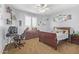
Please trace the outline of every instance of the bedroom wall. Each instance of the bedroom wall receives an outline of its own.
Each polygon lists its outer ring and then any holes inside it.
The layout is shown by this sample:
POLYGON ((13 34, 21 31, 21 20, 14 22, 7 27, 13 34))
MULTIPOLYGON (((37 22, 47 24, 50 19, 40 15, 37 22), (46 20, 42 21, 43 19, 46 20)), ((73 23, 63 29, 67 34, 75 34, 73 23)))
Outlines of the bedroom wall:
POLYGON ((5 5, 1 5, 1 9, 0 10, 1 10, 1 14, 0 23, 0 53, 2 53, 4 48, 6 39, 5 38, 5 29, 6 31, 5 24, 5 19, 4 21, 5 17, 5 5))
MULTIPOLYGON (((49 27, 50 23, 49 23, 50 21, 49 21, 50 19, 48 19, 48 16, 45 16, 45 15, 37 15, 38 14, 28 13, 29 12, 21 11, 21 10, 17 10, 16 13, 17 14, 17 20, 22 20, 22 26, 21 27, 18 25, 19 28, 19 33, 22 33, 26 27, 25 25, 25 16, 32 16, 32 17, 37 17, 37 28, 38 30, 42 30, 42 31, 49 31, 50 30, 50 27, 49 27), (44 22, 45 24, 42 23, 44 22), (40 23, 41 20, 41 23, 40 23), (48 19, 48 20, 47 19, 48 19), (39 25, 38 25, 39 24, 39 25)), ((17 23, 18 24, 18 23, 17 23)))
MULTIPOLYGON (((10 14, 6 12, 6 9, 7 5, 3 4, 1 10, 1 14, 0 27, 0 38, 1 36, 0 43, 0 53, 2 53, 4 49, 6 44, 10 42, 6 40, 9 38, 6 37, 6 33, 8 33, 8 30, 9 26, 19 26, 17 24, 17 20, 13 20, 12 24, 6 24, 7 21, 5 20, 8 18, 10 18, 10 14)), ((12 9, 15 14, 15 17, 17 15, 16 12, 16 10, 12 8, 12 9)))
POLYGON ((38 22, 37 20, 38 26, 38 30, 48 32, 50 32, 50 25, 49 27, 50 23, 50 20, 48 16, 41 16, 39 17, 38 18, 38 22))
POLYGON ((18 30, 18 34, 22 34, 24 30, 25 25, 25 21, 24 14, 20 12, 17 10, 16 11, 17 23, 18 30), (19 26, 19 21, 23 21, 22 22, 21 26, 19 26))
POLYGON ((57 12, 58 13, 53 14, 49 17, 50 19, 50 26, 52 32, 54 26, 61 27, 72 27, 76 32, 79 31, 79 7, 78 9, 79 6, 73 8, 71 8, 57 12), (54 22, 53 19, 56 15, 57 16, 58 15, 71 15, 72 19, 67 21, 61 22, 54 22))
MULTIPOLYGON (((16 11, 17 17, 18 22, 20 19, 22 22, 22 26, 19 26, 19 24, 17 22, 18 26, 18 33, 21 34, 23 33, 27 26, 25 24, 25 16, 28 16, 37 17, 38 20, 38 17, 38 15, 26 12, 24 11, 18 10, 16 11)), ((38 21, 37 19, 37 23, 38 21)))
POLYGON ((38 26, 38 29, 44 31, 49 32, 53 31, 53 27, 55 26, 60 27, 72 27, 75 31, 75 32, 79 31, 79 7, 78 9, 79 6, 75 6, 77 7, 70 8, 63 10, 60 11, 55 13, 51 13, 53 14, 49 16, 42 16, 38 17, 38 24, 41 26, 38 26), (57 16, 58 15, 71 15, 72 19, 67 21, 61 22, 54 22, 53 19, 56 15, 57 16), (41 23, 40 22, 40 21, 46 23, 45 25, 41 23), (48 18, 48 22, 47 20, 48 18))
MULTIPOLYGON (((11 7, 13 12, 14 12, 17 19, 13 21, 12 20, 12 24, 6 24, 6 19, 9 18, 10 18, 10 14, 8 13, 6 13, 6 7, 9 5, 2 5, 1 9, 1 13, 0 26, 0 38, 1 36, 0 43, 0 53, 2 53, 5 47, 5 45, 9 43, 10 42, 6 40, 9 38, 6 37, 6 33, 8 33, 8 30, 9 26, 17 26, 19 28, 18 22, 20 19, 23 20, 22 18, 24 17, 19 13, 17 13, 17 10, 16 10, 11 7)), ((22 26, 19 32, 21 32, 21 29, 23 29, 22 26)), ((24 23, 23 22, 23 24, 24 24, 24 23)))
POLYGON ((4 49, 6 44, 7 44, 7 40, 6 35, 8 28, 9 26, 11 26, 6 24, 6 20, 9 16, 10 18, 10 15, 6 13, 6 5, 3 5, 2 3, 1 14, 1 18, 0 25, 1 23, 0 28, 0 38, 1 36, 0 43, 1 41, 0 45, 1 45, 0 49, 0 53, 2 53, 4 49))
POLYGON ((18 13, 16 9, 15 11, 15 9, 11 7, 12 10, 16 17, 16 20, 12 21, 12 24, 6 24, 6 19, 9 18, 10 18, 10 14, 8 13, 6 13, 6 7, 9 5, 2 5, 1 12, 0 27, 0 38, 1 36, 0 43, 0 53, 2 53, 5 47, 5 45, 9 43, 10 42, 6 40, 9 38, 6 37, 6 33, 8 33, 8 30, 9 26, 17 26, 19 29, 18 33, 20 34, 20 32, 24 32, 21 30, 23 29, 24 23, 23 24, 22 22, 23 26, 19 27, 18 23, 19 25, 19 22, 17 21, 22 20, 24 22, 24 15, 21 13, 20 12, 18 13))
POLYGON ((3 35, 3 22, 1 17, 2 13, 2 8, 3 10, 1 3, 0 6, 0 55, 2 53, 2 49, 3 49, 2 45, 3 35))
MULTIPOLYGON (((6 38, 2 41, 5 43, 2 44, 6 44, 5 45, 9 43, 8 39, 7 41, 8 37, 7 39, 6 35, 8 32, 9 25, 10 26, 17 26, 17 18, 16 20, 12 20, 12 24, 7 24, 7 23, 6 19, 10 19, 10 14, 6 12, 6 7, 9 5, 4 5, 3 17, 4 23, 4 34, 5 32, 4 37, 6 38)), ((11 8, 13 12, 13 14, 14 12, 16 17, 16 15, 15 11, 17 11, 15 9, 11 8)))
MULTIPOLYGON (((27 27, 25 26, 25 14, 26 16, 33 16, 33 17, 37 17, 37 29, 42 31, 50 32, 51 29, 50 29, 50 26, 49 25, 50 25, 50 19, 49 19, 49 16, 45 16, 45 15, 37 15, 38 14, 28 13, 28 12, 24 12, 24 11, 18 10, 16 11, 16 14, 17 14, 17 20, 21 20, 22 21, 22 26, 20 26, 18 25, 19 28, 19 34, 21 34, 24 30, 27 27), (43 24, 44 22, 45 24, 43 24), (41 21, 41 24, 40 21, 41 21)), ((18 24, 18 23, 17 23, 18 24)))

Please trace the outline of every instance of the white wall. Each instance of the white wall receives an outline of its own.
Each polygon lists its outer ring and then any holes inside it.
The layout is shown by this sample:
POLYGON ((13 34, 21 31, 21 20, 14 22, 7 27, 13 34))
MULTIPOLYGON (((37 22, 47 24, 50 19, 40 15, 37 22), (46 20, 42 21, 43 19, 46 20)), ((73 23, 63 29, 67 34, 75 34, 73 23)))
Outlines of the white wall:
POLYGON ((18 34, 22 34, 24 32, 25 26, 25 15, 23 13, 16 10, 17 23, 18 30, 18 34), (23 21, 22 22, 22 26, 19 26, 19 20, 23 21))
MULTIPOLYGON (((16 11, 16 14, 17 14, 17 20, 19 21, 20 20, 22 21, 22 26, 20 26, 18 25, 18 30, 19 32, 18 32, 20 34, 23 33, 23 32, 27 26, 25 25, 25 16, 37 17, 37 24, 39 23, 39 20, 42 20, 41 18, 43 17, 39 15, 33 14, 33 13, 24 12, 24 11, 18 10, 16 11)), ((17 24, 18 24, 18 23, 17 24)))
MULTIPOLYGON (((6 35, 8 32, 8 30, 9 26, 18 26, 16 27, 20 28, 19 32, 21 32, 23 28, 23 26, 21 27, 19 27, 18 22, 20 20, 22 20, 24 23, 24 19, 23 14, 17 13, 17 10, 16 10, 12 8, 12 10, 14 13, 17 19, 11 22, 13 23, 9 25, 9 24, 6 24, 6 19, 9 18, 10 18, 10 14, 6 12, 6 9, 7 5, 2 5, 2 7, 0 9, 1 13, 0 26, 0 53, 2 53, 5 47, 5 45, 9 43, 8 39, 7 41, 8 37, 7 39, 6 35)), ((23 25, 25 24, 23 23, 22 23, 23 25)))
MULTIPOLYGON (((17 20, 19 21, 20 20, 22 21, 22 26, 20 26, 18 25, 18 30, 19 32, 18 32, 20 34, 23 33, 24 29, 27 27, 25 26, 25 16, 32 16, 32 17, 37 17, 37 28, 38 28, 38 30, 41 30, 41 31, 48 31, 49 32, 50 29, 50 26, 49 25, 50 25, 50 20, 48 16, 44 16, 44 15, 37 15, 37 14, 27 13, 28 12, 20 11, 20 10, 17 10, 16 13, 17 14, 17 20), (44 21, 45 25, 42 24, 44 21), (40 26, 38 26, 38 23, 40 26), (39 22, 41 21, 42 23, 39 22), (48 20, 47 19, 48 19, 48 20)), ((17 23, 17 24, 19 24, 17 23)))
POLYGON ((50 26, 52 32, 54 26, 58 26, 61 27, 59 26, 64 27, 72 27, 75 31, 79 31, 79 6, 69 9, 63 10, 54 14, 53 14, 49 17, 50 19, 50 26), (71 15, 72 19, 67 21, 61 22, 54 22, 53 19, 56 15, 57 16, 58 15, 71 15))
POLYGON ((37 23, 39 24, 38 29, 38 30, 48 32, 50 32, 50 25, 49 27, 50 23, 50 20, 48 16, 40 16, 42 17, 38 17, 37 23), (40 24, 40 22, 41 22, 41 23, 40 24))
POLYGON ((4 12, 4 5, 1 5, 0 12, 1 10, 0 15, 1 13, 0 24, 0 53, 2 53, 4 48, 4 43, 3 45, 4 41, 3 43, 4 37, 4 20, 3 16, 4 12))
MULTIPOLYGON (((0 26, 0 39, 1 37, 0 42, 0 53, 2 53, 5 47, 5 46, 8 42, 6 36, 6 35, 8 32, 9 25, 10 27, 11 25, 6 24, 6 19, 9 18, 10 18, 10 14, 8 13, 6 13, 6 9, 7 5, 2 5, 1 11, 1 15, 0 26)), ((16 26, 17 25, 17 21, 16 20, 14 23, 11 24, 16 26)), ((15 12, 14 9, 13 11, 15 12)))
POLYGON ((49 16, 42 16, 38 17, 38 24, 39 24, 41 25, 37 27, 39 28, 37 29, 44 31, 50 32, 53 31, 53 27, 55 26, 60 27, 72 27, 75 31, 75 32, 79 31, 79 7, 78 9, 79 6, 75 6, 77 7, 70 8, 63 10, 60 11, 53 14, 49 16), (61 22, 54 22, 53 19, 56 15, 57 16, 58 15, 71 15, 72 19, 67 21, 61 22), (40 21, 46 23, 44 26, 42 23, 40 24, 40 21), (48 18, 48 22, 47 20, 48 18))
POLYGON ((25 16, 37 17, 37 23, 38 30, 49 31, 49 27, 48 29, 49 25, 49 21, 50 20, 46 21, 48 17, 46 16, 37 15, 25 12, 18 10, 17 10, 16 14, 17 12, 17 18, 18 22, 20 19, 22 22, 22 26, 20 26, 18 25, 19 34, 21 34, 24 30, 26 28, 25 23, 25 16), (39 21, 47 23, 45 24, 47 25, 43 25, 39 23, 41 22, 39 21), (39 27, 38 24, 39 24, 41 25, 39 27))
MULTIPOLYGON (((11 14, 6 12, 6 7, 9 5, 4 5, 3 17, 4 23, 4 27, 5 31, 4 29, 5 35, 4 34, 5 38, 4 40, 3 40, 5 45, 9 43, 8 39, 7 41, 8 37, 6 37, 6 35, 8 32, 9 25, 10 26, 17 26, 17 18, 16 20, 12 20, 12 24, 6 24, 7 20, 6 22, 7 17, 9 20, 11 16, 9 15, 11 14)), ((16 13, 14 12, 17 11, 13 9, 13 8, 11 8, 13 12, 15 15, 16 17, 16 13)))

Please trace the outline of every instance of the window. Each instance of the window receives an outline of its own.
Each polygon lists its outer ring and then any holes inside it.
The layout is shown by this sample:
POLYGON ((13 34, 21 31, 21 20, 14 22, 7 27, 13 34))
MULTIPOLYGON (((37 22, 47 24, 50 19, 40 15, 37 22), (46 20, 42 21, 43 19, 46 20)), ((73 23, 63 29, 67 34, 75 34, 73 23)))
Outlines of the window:
POLYGON ((27 27, 31 27, 31 17, 29 16, 25 16, 25 24, 27 27))
POLYGON ((36 17, 26 16, 25 17, 25 23, 26 27, 32 28, 33 27, 37 27, 37 18, 36 17))
POLYGON ((32 17, 32 27, 37 27, 37 18, 36 17, 32 17))
POLYGON ((3 24, 1 17, 1 12, 0 14, 0 26, 4 25, 3 24))

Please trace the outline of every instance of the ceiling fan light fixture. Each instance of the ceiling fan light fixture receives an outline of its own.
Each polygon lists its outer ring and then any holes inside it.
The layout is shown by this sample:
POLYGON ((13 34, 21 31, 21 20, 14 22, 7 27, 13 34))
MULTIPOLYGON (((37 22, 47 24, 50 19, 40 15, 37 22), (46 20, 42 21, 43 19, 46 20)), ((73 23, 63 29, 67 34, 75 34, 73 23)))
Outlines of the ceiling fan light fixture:
POLYGON ((47 4, 37 4, 36 7, 39 8, 46 8, 47 6, 47 4))
POLYGON ((49 8, 48 9, 47 4, 39 4, 37 5, 36 6, 37 10, 41 13, 42 13, 46 12, 49 8))
POLYGON ((44 8, 46 9, 40 9, 39 12, 42 13, 47 12, 45 11, 49 10, 49 8, 44 8))

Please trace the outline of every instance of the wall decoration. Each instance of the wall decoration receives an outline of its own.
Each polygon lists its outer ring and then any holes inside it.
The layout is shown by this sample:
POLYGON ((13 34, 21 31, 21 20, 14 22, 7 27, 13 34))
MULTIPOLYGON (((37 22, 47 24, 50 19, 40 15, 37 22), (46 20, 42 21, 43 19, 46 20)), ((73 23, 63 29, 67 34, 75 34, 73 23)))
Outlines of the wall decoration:
POLYGON ((69 16, 68 14, 67 18, 70 19, 72 19, 70 14, 69 16))
POLYGON ((10 19, 6 19, 6 24, 10 24, 8 25, 12 24, 12 21, 10 19))
POLYGON ((47 17, 47 22, 49 20, 47 17))
POLYGON ((40 23, 41 25, 41 20, 40 23))
POLYGON ((46 24, 45 20, 42 24, 42 25, 46 25, 46 24))
POLYGON ((12 15, 12 20, 16 20, 16 16, 14 15, 12 15))
POLYGON ((6 12, 10 14, 10 16, 7 20, 6 18, 6 24, 12 24, 12 9, 10 7, 6 7, 6 12))
POLYGON ((40 24, 37 25, 40 26, 40 24))
POLYGON ((61 22, 66 21, 72 19, 71 16, 72 15, 57 15, 59 16, 55 16, 53 20, 55 22, 61 22))
MULTIPOLYGON (((45 21, 40 21, 39 27, 41 23, 41 25, 46 25, 47 22, 45 21)), ((47 20, 48 22, 48 19, 47 20)))
POLYGON ((6 12, 10 14, 9 19, 6 19, 6 24, 12 24, 15 19, 16 21, 16 17, 11 7, 6 7, 6 12))
POLYGON ((11 13, 12 11, 13 10, 9 7, 6 7, 6 12, 11 13))
POLYGON ((19 26, 22 26, 22 22, 23 21, 19 20, 19 26))

